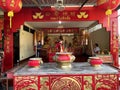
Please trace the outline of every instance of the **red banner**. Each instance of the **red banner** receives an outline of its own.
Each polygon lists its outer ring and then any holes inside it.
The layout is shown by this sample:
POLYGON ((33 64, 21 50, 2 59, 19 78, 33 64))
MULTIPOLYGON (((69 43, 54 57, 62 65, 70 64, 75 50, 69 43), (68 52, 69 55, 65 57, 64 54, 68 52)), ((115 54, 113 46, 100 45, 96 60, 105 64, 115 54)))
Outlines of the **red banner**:
POLYGON ((4 18, 0 18, 0 40, 2 40, 2 32, 4 24, 4 18))
POLYGON ((5 19, 4 30, 4 38, 5 36, 4 41, 4 58, 2 62, 2 67, 3 67, 2 71, 4 72, 12 68, 13 66, 13 35, 12 31, 9 26, 9 20, 6 20, 10 18, 7 18, 5 19))
POLYGON ((51 34, 56 33, 79 33, 79 28, 47 28, 43 29, 45 31, 43 32, 49 33, 53 33, 51 34))
POLYGON ((110 48, 111 52, 112 56, 113 54, 114 66, 119 66, 118 63, 118 49, 119 51, 118 47, 119 49, 118 44, 118 24, 117 20, 113 20, 115 21, 112 21, 112 25, 110 26, 112 26, 111 37, 111 50, 110 48))
POLYGON ((84 20, 89 18, 89 13, 86 9, 85 11, 75 12, 77 11, 66 11, 62 12, 56 11, 48 11, 36 12, 38 11, 34 12, 33 13, 32 17, 33 19, 34 20, 47 20, 56 21, 60 20, 64 21, 68 21, 76 19, 83 19, 84 20))

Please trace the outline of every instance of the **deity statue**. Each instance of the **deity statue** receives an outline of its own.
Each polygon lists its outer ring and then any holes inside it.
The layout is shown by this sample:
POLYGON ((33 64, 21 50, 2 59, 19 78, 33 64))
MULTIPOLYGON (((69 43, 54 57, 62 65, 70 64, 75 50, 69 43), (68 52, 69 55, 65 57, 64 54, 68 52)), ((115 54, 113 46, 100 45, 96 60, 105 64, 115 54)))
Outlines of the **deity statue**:
POLYGON ((57 42, 55 47, 57 52, 64 52, 64 48, 63 41, 63 37, 60 35, 58 42, 57 42))

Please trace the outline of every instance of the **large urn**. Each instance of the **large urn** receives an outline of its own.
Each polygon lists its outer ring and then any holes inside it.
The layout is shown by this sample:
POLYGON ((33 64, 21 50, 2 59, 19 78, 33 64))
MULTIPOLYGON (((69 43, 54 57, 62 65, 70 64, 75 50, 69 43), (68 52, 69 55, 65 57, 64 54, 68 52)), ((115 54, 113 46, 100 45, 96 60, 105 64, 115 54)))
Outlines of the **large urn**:
POLYGON ((57 64, 58 67, 64 69, 68 69, 72 67, 71 63, 75 60, 75 56, 71 54, 73 53, 71 52, 56 52, 55 57, 54 55, 53 59, 57 64))

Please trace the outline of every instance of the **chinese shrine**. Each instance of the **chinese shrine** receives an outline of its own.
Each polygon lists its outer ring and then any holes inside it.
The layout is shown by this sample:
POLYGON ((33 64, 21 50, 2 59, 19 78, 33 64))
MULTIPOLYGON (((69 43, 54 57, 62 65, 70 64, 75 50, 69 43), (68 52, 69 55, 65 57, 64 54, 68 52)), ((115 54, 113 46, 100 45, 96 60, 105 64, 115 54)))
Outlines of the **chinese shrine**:
POLYGON ((89 90, 94 90, 97 86, 97 90, 101 89, 102 90, 118 90, 119 86, 118 79, 118 72, 115 68, 119 68, 119 37, 118 30, 119 32, 118 23, 118 9, 120 6, 120 0, 87 0, 83 1, 81 0, 77 0, 74 4, 74 0, 69 1, 65 0, 51 0, 51 2, 48 0, 0 0, 0 8, 4 11, 4 16, 0 20, 0 31, 1 29, 0 38, 1 42, 0 46, 4 54, 2 58, 2 66, 1 70, 3 73, 10 70, 15 67, 22 62, 29 61, 28 65, 26 65, 21 69, 15 71, 13 75, 14 75, 14 89, 17 90, 29 89, 32 88, 36 90, 89 90), (98 63, 93 61, 92 64, 101 64, 99 65, 94 65, 90 66, 89 61, 93 57, 99 57, 98 63), (95 42, 99 44, 100 50, 97 54, 94 51, 94 46, 95 42), (43 61, 43 64, 40 64, 39 60, 28 60, 33 57, 38 58, 43 61), (31 65, 37 65, 38 67, 37 69, 29 67, 29 63, 31 65), (101 66, 98 71, 94 68, 97 66, 101 66), (67 72, 62 69, 66 70, 66 68, 70 68, 67 72), (95 1, 94 5, 88 5, 89 3, 93 4, 95 1), (112 82, 107 84, 104 82, 112 82), (70 86, 67 86, 67 81, 70 86), (88 74, 84 71, 87 70, 88 74), (38 46, 39 42, 41 46, 38 46), (22 85, 26 82, 27 84, 22 85), (102 83, 101 86, 98 84, 102 83), (68 60, 72 60, 71 62, 68 60), (61 67, 63 69, 57 67, 61 67), (94 73, 94 69, 96 70, 94 73), (27 82, 24 80, 28 80, 27 82))

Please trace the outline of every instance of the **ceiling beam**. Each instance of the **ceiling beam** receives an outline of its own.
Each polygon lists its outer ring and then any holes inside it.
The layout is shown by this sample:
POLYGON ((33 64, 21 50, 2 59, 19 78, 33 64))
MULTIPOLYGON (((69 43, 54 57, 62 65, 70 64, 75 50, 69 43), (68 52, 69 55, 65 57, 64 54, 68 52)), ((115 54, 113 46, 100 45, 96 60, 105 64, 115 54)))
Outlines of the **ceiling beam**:
POLYGON ((45 4, 45 1, 43 0, 40 1, 44 4, 45 4))
POLYGON ((36 0, 32 0, 33 3, 40 9, 42 9, 38 2, 36 0))
POLYGON ((32 1, 35 5, 39 6, 38 2, 36 0, 32 0, 32 1))
POLYGON ((81 10, 83 6, 88 2, 86 1, 90 1, 89 0, 85 0, 79 9, 80 10, 81 10))

